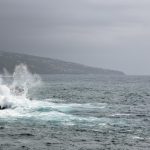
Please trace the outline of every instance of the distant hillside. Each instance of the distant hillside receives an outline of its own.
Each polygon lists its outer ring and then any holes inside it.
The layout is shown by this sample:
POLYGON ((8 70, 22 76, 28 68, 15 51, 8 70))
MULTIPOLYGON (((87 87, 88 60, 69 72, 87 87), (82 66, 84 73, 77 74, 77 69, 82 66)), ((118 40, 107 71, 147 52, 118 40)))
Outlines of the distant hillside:
POLYGON ((21 63, 22 63, 26 64, 31 72, 41 74, 93 74, 112 75, 124 75, 124 73, 119 71, 111 70, 104 69, 91 67, 75 63, 67 62, 59 60, 48 58, 40 57, 29 55, 17 53, 6 52, 0 51, 0 73, 2 73, 5 67, 11 74, 13 71, 15 66, 21 63))

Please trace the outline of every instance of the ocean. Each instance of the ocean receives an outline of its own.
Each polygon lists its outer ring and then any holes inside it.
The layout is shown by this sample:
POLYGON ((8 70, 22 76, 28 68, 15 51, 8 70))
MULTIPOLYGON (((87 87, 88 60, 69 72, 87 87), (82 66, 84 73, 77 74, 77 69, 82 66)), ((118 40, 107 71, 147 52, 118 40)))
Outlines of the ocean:
POLYGON ((0 105, 2 109, 0 112, 0 150, 149 150, 150 148, 150 76, 104 76, 91 74, 87 75, 34 75, 28 72, 26 67, 21 66, 16 69, 12 77, 1 76, 0 85, 0 105))

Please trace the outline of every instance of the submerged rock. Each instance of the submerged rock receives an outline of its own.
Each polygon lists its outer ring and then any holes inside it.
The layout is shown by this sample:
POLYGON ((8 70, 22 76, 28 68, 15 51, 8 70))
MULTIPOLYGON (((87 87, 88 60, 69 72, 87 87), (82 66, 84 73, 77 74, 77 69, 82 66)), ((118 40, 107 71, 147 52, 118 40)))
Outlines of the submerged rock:
POLYGON ((3 106, 5 107, 1 106, 0 105, 0 110, 3 110, 9 108, 11 107, 3 106))
POLYGON ((12 107, 12 103, 5 97, 0 96, 0 110, 2 110, 7 109, 12 107))
POLYGON ((11 108, 11 105, 7 105, 3 106, 0 105, 0 110, 8 109, 11 108))

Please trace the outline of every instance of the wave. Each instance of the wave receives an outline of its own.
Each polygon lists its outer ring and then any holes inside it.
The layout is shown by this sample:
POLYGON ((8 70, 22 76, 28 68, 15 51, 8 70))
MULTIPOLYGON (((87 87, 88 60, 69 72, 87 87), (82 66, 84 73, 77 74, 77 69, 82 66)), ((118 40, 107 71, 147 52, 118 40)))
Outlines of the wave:
MULTIPOLYGON (((17 66, 16 67, 13 74, 12 75, 8 74, 8 72, 2 75, 0 79, 0 121, 3 120, 11 121, 20 119, 23 120, 28 120, 36 122, 49 122, 68 125, 73 125, 78 124, 82 125, 95 126, 95 125, 99 126, 103 126, 106 124, 110 124, 111 120, 110 118, 106 117, 101 118, 95 117, 91 115, 92 113, 90 112, 98 112, 102 109, 106 109, 104 108, 107 107, 107 103, 86 103, 82 104, 76 103, 62 103, 62 101, 55 103, 53 99, 44 99, 38 100, 29 98, 28 94, 30 90, 38 86, 40 87, 43 83, 39 75, 35 74, 32 74, 28 69, 26 65, 22 64, 21 64, 17 66), (8 77, 11 77, 11 80, 7 81, 8 77)), ((114 123, 113 121, 112 124, 114 123)))
POLYGON ((28 92, 29 89, 34 87, 38 85, 41 81, 41 78, 36 74, 34 74, 30 73, 26 65, 22 64, 16 66, 13 74, 11 75, 7 72, 7 74, 5 70, 5 72, 2 76, 1 74, 0 83, 0 109, 4 109, 12 107, 18 103, 20 103, 22 101, 27 100, 27 96, 28 92), (7 82, 8 75, 9 77, 11 76, 12 78, 11 82, 7 82))

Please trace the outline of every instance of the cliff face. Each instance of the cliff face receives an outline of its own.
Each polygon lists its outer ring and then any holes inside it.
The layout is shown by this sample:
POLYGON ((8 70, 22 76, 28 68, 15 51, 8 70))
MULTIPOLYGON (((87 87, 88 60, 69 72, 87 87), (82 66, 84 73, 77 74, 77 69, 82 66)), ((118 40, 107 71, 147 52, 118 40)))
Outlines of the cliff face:
POLYGON ((59 60, 48 58, 40 57, 29 55, 17 53, 5 52, 0 51, 0 73, 2 73, 5 67, 10 73, 12 73, 16 65, 22 63, 26 64, 31 72, 41 74, 94 74, 111 75, 124 75, 124 73, 119 71, 111 70, 104 69, 91 67, 75 63, 67 62, 59 60))

